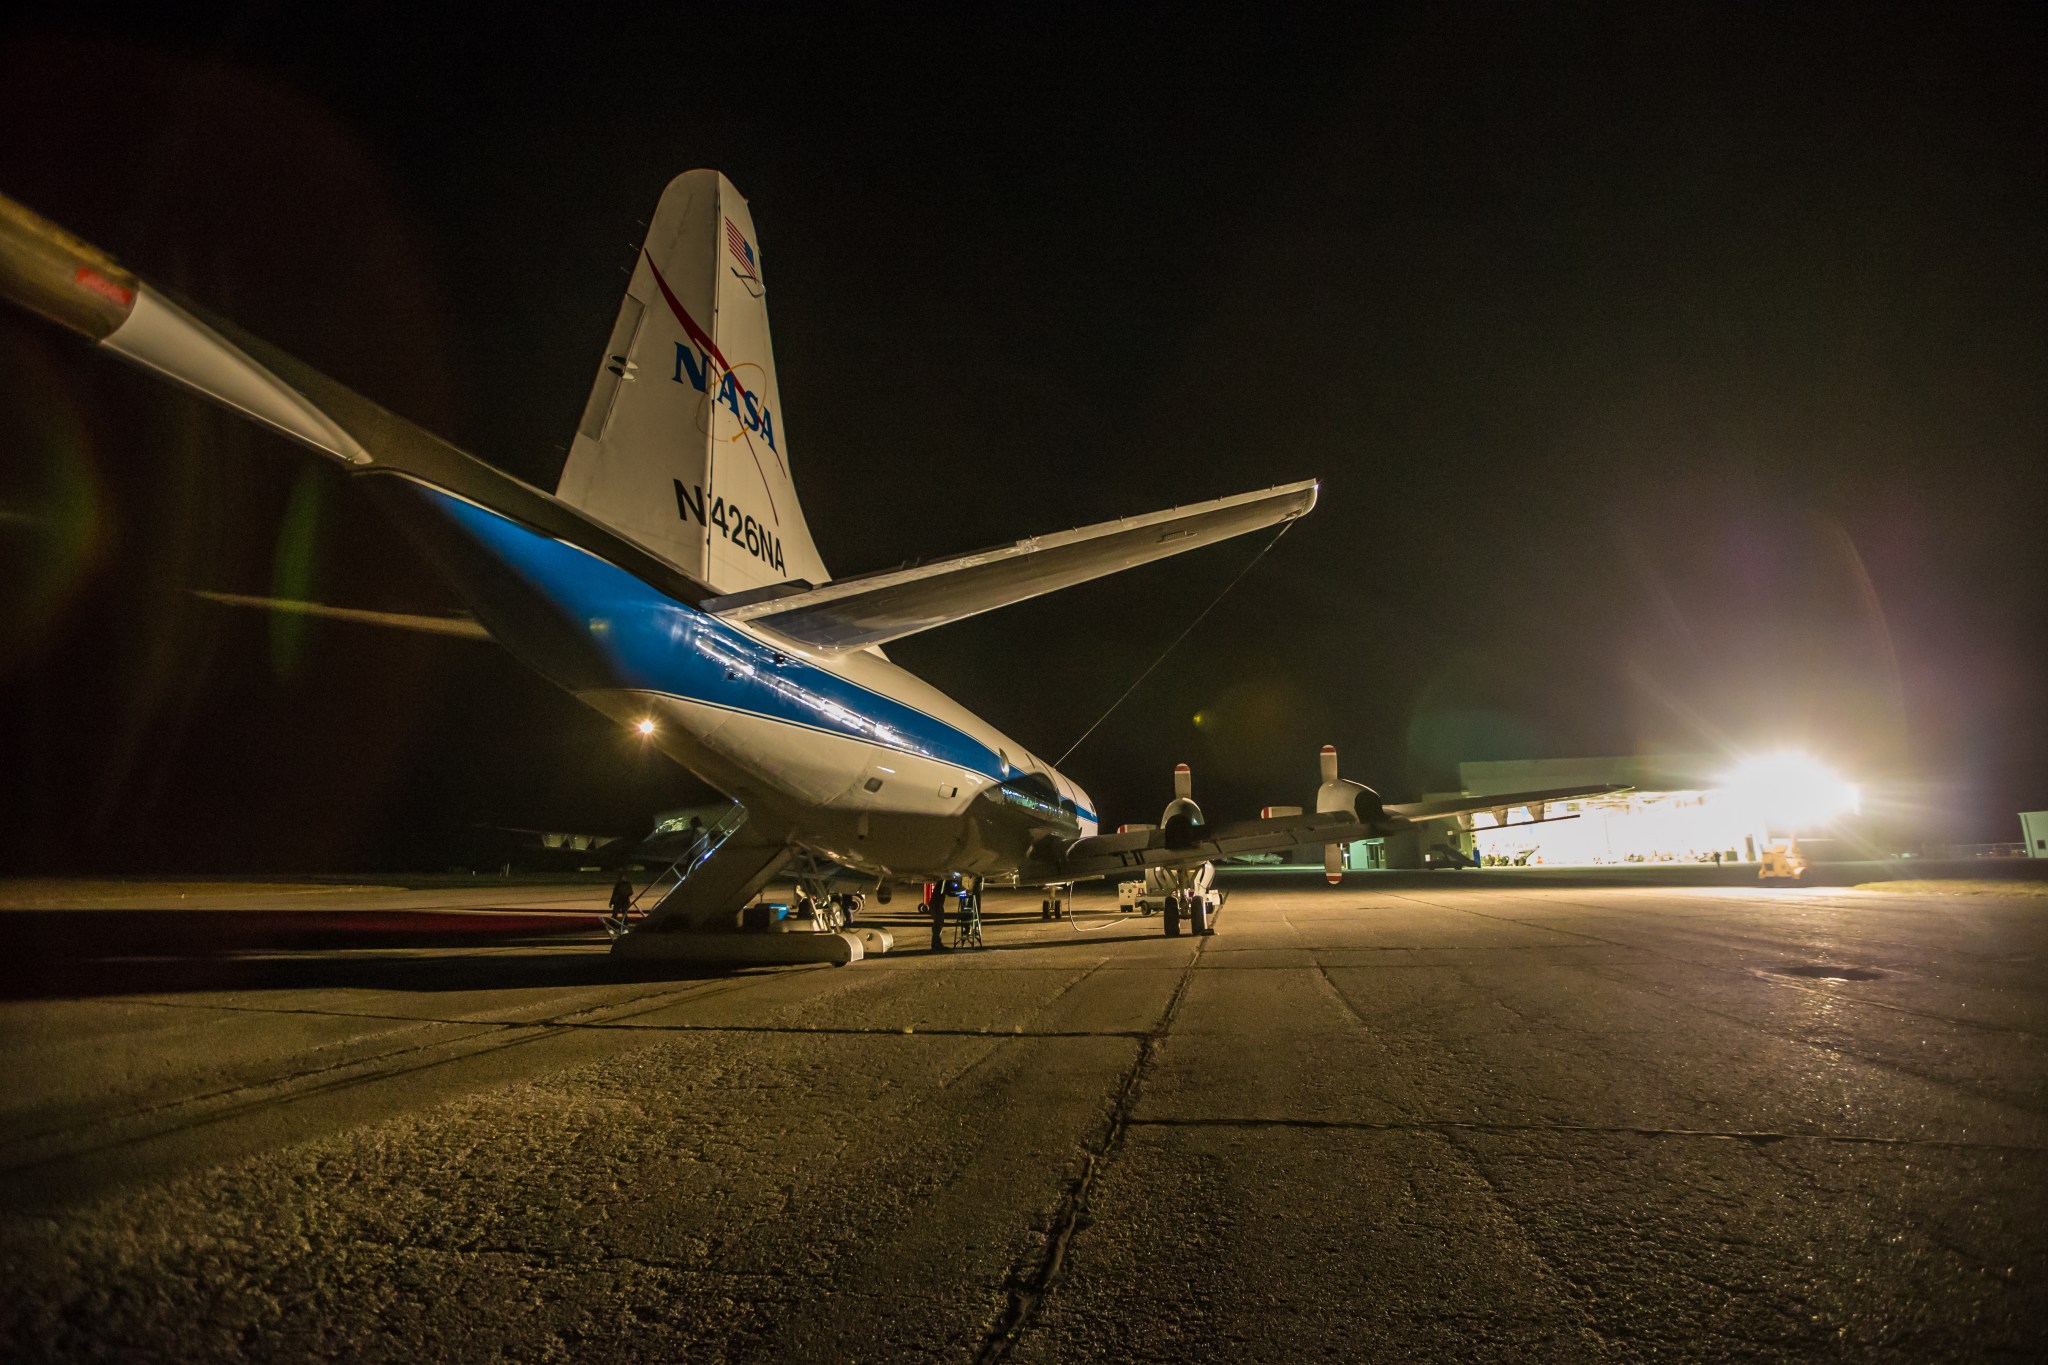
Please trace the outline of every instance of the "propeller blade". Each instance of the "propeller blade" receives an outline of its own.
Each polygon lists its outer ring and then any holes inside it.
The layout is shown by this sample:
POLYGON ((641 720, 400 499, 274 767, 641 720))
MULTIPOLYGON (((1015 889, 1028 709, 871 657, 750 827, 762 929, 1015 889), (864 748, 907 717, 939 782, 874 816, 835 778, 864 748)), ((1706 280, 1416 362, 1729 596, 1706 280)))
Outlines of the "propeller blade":
POLYGON ((1179 800, 1191 799, 1191 769, 1187 763, 1176 764, 1173 775, 1173 787, 1175 798, 1179 800))
POLYGON ((1324 745, 1320 752, 1320 781, 1325 784, 1335 782, 1338 777, 1337 754, 1334 745, 1324 745))
POLYGON ((1344 851, 1339 843, 1325 844, 1324 867, 1326 879, 1329 883, 1335 885, 1341 883, 1343 872, 1342 856, 1344 851))

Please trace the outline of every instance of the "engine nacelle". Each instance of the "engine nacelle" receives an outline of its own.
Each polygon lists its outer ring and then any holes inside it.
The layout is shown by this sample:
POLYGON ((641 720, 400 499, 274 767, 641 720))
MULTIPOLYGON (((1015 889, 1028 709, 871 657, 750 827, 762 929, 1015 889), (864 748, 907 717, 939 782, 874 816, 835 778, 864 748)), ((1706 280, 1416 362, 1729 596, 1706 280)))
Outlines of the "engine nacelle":
POLYGON ((1323 784, 1317 792, 1316 810, 1318 814, 1335 813, 1355 813, 1361 821, 1370 824, 1385 815, 1381 800, 1375 789, 1353 781, 1341 780, 1323 784))
POLYGON ((1337 756, 1334 746, 1324 745, 1320 755, 1322 784, 1318 789, 1315 808, 1318 814, 1337 813, 1354 813, 1362 823, 1377 826, 1383 824, 1386 817, 1382 800, 1375 790, 1363 784, 1338 777, 1337 756))
MULTIPOLYGON (((1338 777, 1337 753, 1333 745, 1324 745, 1320 753, 1320 774, 1322 781, 1317 793, 1316 810, 1318 814, 1350 813, 1369 828, 1386 829, 1387 817, 1382 800, 1373 788, 1338 777)), ((1326 879, 1333 885, 1342 882, 1342 844, 1325 844, 1324 863, 1326 879)))
POLYGON ((1191 847, 1198 842, 1203 821, 1202 813, 1198 805, 1190 799, 1180 799, 1170 804, 1163 814, 1160 826, 1164 832, 1164 844, 1169 849, 1181 849, 1191 847))
POLYGON ((1198 828, 1204 823, 1201 809, 1191 796, 1192 785, 1191 770, 1187 763, 1176 764, 1173 775, 1174 800, 1167 805, 1160 820, 1160 827, 1165 833, 1165 844, 1168 849, 1187 848, 1198 842, 1198 828))

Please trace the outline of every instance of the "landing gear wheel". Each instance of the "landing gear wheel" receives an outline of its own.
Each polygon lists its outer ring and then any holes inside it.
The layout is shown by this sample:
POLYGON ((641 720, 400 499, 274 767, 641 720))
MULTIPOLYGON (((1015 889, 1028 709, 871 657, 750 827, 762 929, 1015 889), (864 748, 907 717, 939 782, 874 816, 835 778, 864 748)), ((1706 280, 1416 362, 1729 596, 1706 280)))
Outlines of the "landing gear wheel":
POLYGON ((1053 918, 1052 903, 1048 900, 1042 900, 1041 905, 1041 920, 1049 920, 1053 918))
POLYGON ((1178 894, 1167 896, 1165 901, 1164 920, 1164 932, 1166 937, 1179 937, 1181 932, 1181 902, 1178 894))
POLYGON ((1207 900, 1205 895, 1199 892, 1189 896, 1189 911, 1190 933, 1195 936, 1206 936, 1214 931, 1209 926, 1207 900))

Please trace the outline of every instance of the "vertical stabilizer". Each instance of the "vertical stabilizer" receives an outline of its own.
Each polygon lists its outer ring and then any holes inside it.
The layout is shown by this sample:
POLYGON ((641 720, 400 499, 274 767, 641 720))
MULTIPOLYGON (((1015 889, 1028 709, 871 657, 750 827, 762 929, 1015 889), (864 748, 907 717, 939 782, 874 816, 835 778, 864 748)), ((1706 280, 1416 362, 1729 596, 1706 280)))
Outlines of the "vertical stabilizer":
POLYGON ((661 197, 557 488, 561 498, 723 594, 795 580, 827 581, 789 477, 788 439, 769 335, 760 247, 746 203, 723 174, 697 169, 673 179, 661 197))

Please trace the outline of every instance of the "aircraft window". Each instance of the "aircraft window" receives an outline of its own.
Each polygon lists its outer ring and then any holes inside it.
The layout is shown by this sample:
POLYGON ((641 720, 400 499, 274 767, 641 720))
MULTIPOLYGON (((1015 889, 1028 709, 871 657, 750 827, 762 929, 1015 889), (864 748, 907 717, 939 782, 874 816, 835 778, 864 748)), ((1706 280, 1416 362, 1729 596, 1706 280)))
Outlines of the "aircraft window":
POLYGON ((876 792, 880 790, 884 784, 882 779, 878 777, 869 777, 863 784, 865 789, 869 792, 876 792))

